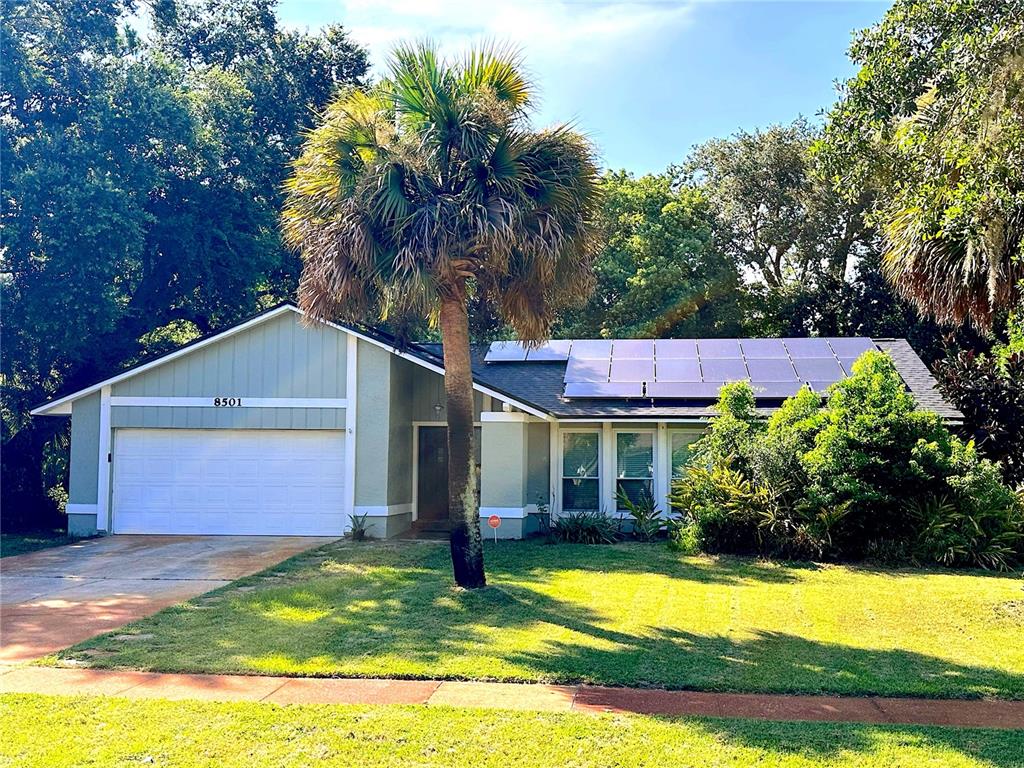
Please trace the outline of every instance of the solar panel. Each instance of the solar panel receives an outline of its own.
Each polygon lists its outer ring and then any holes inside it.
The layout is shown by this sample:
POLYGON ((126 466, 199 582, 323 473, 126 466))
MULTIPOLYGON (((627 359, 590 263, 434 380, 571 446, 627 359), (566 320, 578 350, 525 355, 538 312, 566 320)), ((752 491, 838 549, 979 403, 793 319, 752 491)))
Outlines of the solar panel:
POLYGON ((840 358, 840 362, 848 376, 853 374, 853 364, 860 358, 844 357, 840 358))
POLYGON ((852 337, 850 338, 828 338, 827 340, 835 355, 840 358, 848 357, 851 358, 856 358, 865 352, 877 349, 874 343, 871 339, 862 337, 852 337))
POLYGON ((693 339, 660 339, 655 342, 656 357, 659 361, 663 359, 691 358, 696 360, 697 356, 697 342, 693 339))
POLYGON ((564 382, 608 382, 610 361, 606 359, 581 359, 574 356, 569 359, 564 376, 564 382))
POLYGON ((643 385, 638 382, 634 383, 628 382, 568 382, 565 386, 565 396, 571 398, 638 398, 643 396, 643 385))
POLYGON ((656 362, 656 372, 655 379, 660 382, 676 382, 701 381, 699 361, 695 359, 663 359, 659 356, 656 362))
POLYGON ((571 353, 571 357, 583 359, 598 359, 602 358, 607 359, 611 357, 611 351, 612 343, 610 340, 598 339, 590 339, 586 340, 574 340, 572 344, 571 353))
POLYGON ((725 382, 652 382, 647 384, 647 397, 652 398, 681 399, 714 399, 718 397, 721 388, 725 382))
POLYGON ((748 378, 747 368, 742 359, 736 358, 706 359, 702 356, 701 360, 702 378, 706 381, 740 381, 748 378))
MULTIPOLYGON (((871 338, 847 338, 677 339, 555 340, 525 354, 525 360, 567 360, 564 379, 566 396, 581 398, 658 398, 688 400, 711 400, 717 398, 724 382, 749 380, 758 399, 782 399, 794 395, 806 384, 819 394, 851 373, 854 361, 864 352, 876 348, 871 338)), ((492 345, 487 360, 523 360, 520 344, 506 342, 492 345)))
POLYGON ((737 358, 741 357, 741 352, 739 340, 735 339, 702 339, 698 341, 698 349, 700 358, 737 358))
POLYGON ((499 341, 492 342, 485 357, 485 362, 521 362, 526 360, 527 352, 525 347, 521 342, 515 341, 499 341))
POLYGON ((526 359, 530 362, 554 362, 567 360, 569 356, 570 348, 572 342, 569 340, 550 340, 538 348, 528 350, 526 359))
POLYGON ((800 357, 820 358, 823 357, 832 357, 833 353, 831 348, 826 340, 822 338, 787 338, 783 340, 792 358, 795 360, 800 357))
POLYGON ((614 340, 612 358, 617 359, 632 358, 649 359, 653 359, 655 349, 653 340, 647 339, 628 339, 624 340, 614 340))
POLYGON ((616 382, 636 382, 654 380, 654 359, 635 359, 627 358, 621 359, 617 356, 611 360, 611 367, 610 380, 616 382))
POLYGON ((755 359, 788 359, 789 356, 784 343, 781 339, 744 339, 740 341, 743 354, 748 360, 755 359))
POLYGON ((811 381, 826 381, 833 382, 845 377, 845 373, 835 357, 827 358, 801 358, 794 361, 798 375, 801 379, 811 381))
POLYGON ((782 359, 747 359, 747 366, 751 380, 756 383, 765 382, 777 382, 796 381, 798 377, 792 363, 788 358, 782 359))
POLYGON ((776 398, 781 399, 793 396, 805 385, 801 381, 752 382, 756 398, 765 399, 772 399, 776 398))

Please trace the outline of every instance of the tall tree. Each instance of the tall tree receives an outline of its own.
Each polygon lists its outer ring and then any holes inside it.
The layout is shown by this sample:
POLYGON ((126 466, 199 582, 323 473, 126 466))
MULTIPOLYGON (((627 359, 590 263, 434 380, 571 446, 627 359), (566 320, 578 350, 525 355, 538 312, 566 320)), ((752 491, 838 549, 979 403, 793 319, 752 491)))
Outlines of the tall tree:
MULTIPOLYGON (((45 492, 59 477, 44 476, 44 455, 54 455, 61 420, 28 418, 28 409, 60 389, 79 387, 138 358, 165 325, 198 333, 229 323, 295 290, 300 264, 283 246, 276 223, 288 161, 296 155, 302 131, 338 86, 356 83, 365 71, 365 54, 336 31, 322 37, 278 32, 272 15, 258 14, 264 26, 250 24, 244 33, 263 42, 257 54, 203 59, 164 42, 178 34, 170 16, 155 25, 152 42, 140 41, 126 22, 134 4, 109 0, 26 0, 8 5, 1 21, 5 77, 0 95, 5 204, 0 215, 4 349, 0 366, 3 427, 3 510, 8 525, 15 514, 42 524, 53 510, 45 492), (280 80, 280 90, 266 90, 280 80)), ((208 6, 175 5, 196 26, 224 27, 220 17, 267 5, 256 0, 208 6)))
POLYGON ((353 89, 330 105, 321 124, 310 134, 290 180, 282 224, 287 241, 302 255, 304 266, 299 292, 300 303, 311 319, 361 318, 372 309, 383 315, 415 315, 435 317, 442 334, 447 408, 451 552, 456 583, 469 589, 485 585, 473 462, 473 394, 467 305, 473 293, 486 297, 524 340, 543 340, 562 305, 584 299, 592 287, 591 267, 598 245, 593 226, 600 206, 599 179, 591 144, 565 125, 537 132, 528 123, 533 93, 517 55, 497 47, 478 48, 459 61, 442 61, 431 43, 396 48, 386 78, 371 89, 353 89))
POLYGON ((829 114, 826 134, 817 153, 836 189, 849 197, 871 195, 874 202, 868 219, 883 231, 886 241, 885 270, 901 294, 940 321, 955 324, 970 322, 985 330, 1024 297, 1024 29, 1023 0, 968 0, 954 4, 938 0, 898 0, 879 23, 861 33, 851 46, 850 56, 862 69, 844 87, 840 100, 829 114))
POLYGON ((858 257, 872 249, 871 234, 866 232, 862 217, 863 201, 847 202, 815 177, 808 152, 818 132, 801 119, 791 124, 752 132, 741 131, 726 139, 715 139, 697 147, 677 172, 681 180, 703 189, 716 216, 716 242, 750 279, 773 289, 828 280, 841 281, 858 257))
POLYGON ((589 301, 581 308, 568 312, 559 323, 558 334, 567 337, 643 337, 736 335, 739 326, 738 275, 734 262, 713 247, 713 215, 702 191, 674 185, 669 174, 649 175, 637 178, 623 171, 604 175, 602 182, 604 201, 599 222, 607 240, 594 265, 597 287, 589 301))

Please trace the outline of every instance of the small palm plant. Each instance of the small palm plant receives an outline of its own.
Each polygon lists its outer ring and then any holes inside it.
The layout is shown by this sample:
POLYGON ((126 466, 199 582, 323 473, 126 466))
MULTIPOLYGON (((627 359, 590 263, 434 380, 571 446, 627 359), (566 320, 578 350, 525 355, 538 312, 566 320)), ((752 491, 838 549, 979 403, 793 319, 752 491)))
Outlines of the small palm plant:
POLYGON ((329 105, 318 126, 309 132, 288 184, 283 219, 284 238, 304 259, 298 299, 309 320, 361 320, 373 312, 384 318, 426 317, 439 325, 443 343, 448 434, 451 549, 455 581, 471 589, 485 584, 473 463, 473 398, 467 301, 488 301, 524 340, 542 341, 561 307, 584 300, 592 289, 592 264, 599 246, 593 225, 600 205, 599 175, 591 143, 566 125, 535 132, 528 123, 532 92, 516 54, 500 47, 483 47, 454 62, 442 61, 431 43, 398 46, 390 59, 388 76, 371 88, 347 90, 329 105))

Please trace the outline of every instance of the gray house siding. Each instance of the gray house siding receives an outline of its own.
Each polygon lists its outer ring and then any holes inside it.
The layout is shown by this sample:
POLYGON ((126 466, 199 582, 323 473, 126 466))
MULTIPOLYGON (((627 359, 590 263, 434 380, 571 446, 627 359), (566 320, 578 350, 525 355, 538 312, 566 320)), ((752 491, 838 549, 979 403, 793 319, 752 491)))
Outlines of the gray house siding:
MULTIPOLYGON (((187 397, 294 398, 346 398, 347 332, 327 326, 307 328, 301 324, 299 314, 289 311, 110 386, 110 445, 115 450, 118 428, 241 429, 319 429, 342 430, 346 428, 345 408, 232 407, 228 408, 158 405, 117 405, 116 397, 182 398, 187 397)), ((97 532, 98 485, 101 429, 101 396, 99 391, 72 401, 72 428, 68 520, 69 532, 84 535, 97 532)))
POLYGON ((90 535, 96 531, 96 516, 95 509, 98 499, 99 444, 100 426, 100 392, 73 401, 69 473, 70 477, 69 486, 68 529, 72 535, 90 535), (76 507, 81 509, 92 506, 92 512, 75 512, 76 507))
MULTIPOLYGON (((303 327, 297 314, 289 312, 187 355, 113 385, 111 397, 242 397, 289 398, 345 398, 347 356, 346 351, 347 333, 330 327, 303 327)), ((283 429, 341 429, 345 427, 344 409, 331 408, 237 408, 130 406, 114 405, 111 412, 112 427, 171 428, 283 429)))

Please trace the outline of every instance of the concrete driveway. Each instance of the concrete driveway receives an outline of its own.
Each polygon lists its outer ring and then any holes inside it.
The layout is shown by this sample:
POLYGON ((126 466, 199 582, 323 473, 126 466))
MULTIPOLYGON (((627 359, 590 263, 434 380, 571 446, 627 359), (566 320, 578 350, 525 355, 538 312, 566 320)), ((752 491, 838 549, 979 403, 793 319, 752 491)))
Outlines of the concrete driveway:
POLYGON ((117 535, 0 559, 0 665, 31 660, 110 630, 273 565, 297 553, 333 540, 329 538, 252 536, 151 536, 117 535))

